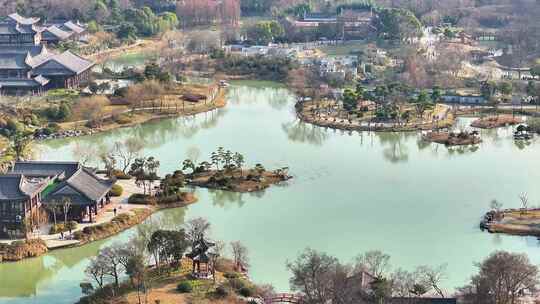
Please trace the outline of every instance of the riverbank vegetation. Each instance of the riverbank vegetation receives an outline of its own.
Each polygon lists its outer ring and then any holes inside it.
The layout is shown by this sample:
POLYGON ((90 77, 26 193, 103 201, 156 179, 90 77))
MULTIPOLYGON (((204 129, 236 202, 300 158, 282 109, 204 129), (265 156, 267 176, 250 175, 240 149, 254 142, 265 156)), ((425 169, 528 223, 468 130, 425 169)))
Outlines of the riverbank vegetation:
POLYGON ((133 209, 130 214, 125 213, 114 217, 111 221, 96 225, 86 227, 80 231, 76 231, 73 235, 74 239, 80 241, 80 245, 99 240, 104 239, 117 234, 142 222, 153 213, 151 209, 143 208, 138 209, 133 209))
POLYGON ((481 143, 481 139, 477 131, 466 132, 468 131, 452 132, 439 132, 433 131, 421 136, 424 141, 437 143, 446 145, 447 146, 454 146, 475 145, 481 143))
POLYGON ((0 117, 0 134, 6 141, 17 134, 22 134, 26 137, 32 137, 39 139, 57 138, 77 136, 129 126, 164 117, 191 115, 226 106, 226 90, 217 85, 187 84, 172 83, 167 77, 158 78, 164 73, 158 70, 154 73, 149 72, 144 74, 143 81, 117 91, 111 95, 96 95, 86 96, 66 90, 56 90, 48 92, 46 96, 23 101, 14 100, 3 105, 2 113, 0 117), (191 96, 199 96, 195 101, 191 96))
POLYGON ((296 67, 296 63, 289 58, 285 57, 252 56, 247 57, 235 55, 228 55, 217 61, 216 66, 216 70, 221 73, 225 73, 228 75, 253 76, 257 79, 279 81, 284 81, 288 76, 290 71, 296 67))
POLYGON ((150 222, 145 229, 141 229, 130 241, 124 244, 116 243, 100 250, 99 254, 91 261, 85 272, 89 280, 80 284, 85 295, 78 303, 109 303, 109 301, 118 301, 122 303, 181 303, 197 301, 232 303, 237 301, 241 298, 261 296, 270 291, 268 287, 258 286, 250 282, 244 272, 248 265, 248 250, 239 242, 230 243, 232 254, 230 258, 225 254, 226 244, 219 241, 204 241, 210 245, 209 260, 198 260, 208 266, 203 279, 199 268, 195 268, 195 260, 191 253, 197 251, 201 240, 207 240, 210 236, 210 223, 203 218, 195 218, 188 221, 178 229, 166 230, 150 222), (122 281, 125 276, 128 280, 122 281))
POLYGON ((266 170, 264 166, 260 164, 256 164, 253 168, 249 169, 244 168, 245 160, 244 156, 237 152, 226 151, 223 147, 219 147, 216 151, 212 153, 209 161, 204 161, 197 165, 191 159, 186 159, 182 164, 182 172, 187 171, 184 174, 186 184, 194 186, 238 192, 249 192, 260 191, 267 188, 272 185, 286 181, 293 177, 288 175, 288 168, 286 167, 271 171, 266 170))
POLYGON ((491 116, 477 119, 471 123, 471 126, 476 128, 489 129, 496 128, 523 123, 523 118, 509 115, 498 115, 496 116, 491 116))
POLYGON ((40 239, 29 239, 31 240, 18 241, 7 244, 0 243, 0 262, 12 262, 19 261, 23 259, 36 257, 44 254, 49 251, 44 241, 40 239))
POLYGON ((420 266, 413 271, 409 271, 399 268, 392 271, 390 264, 390 256, 378 251, 372 251, 358 256, 352 264, 340 262, 337 258, 308 248, 294 260, 286 265, 293 275, 290 281, 291 289, 299 294, 306 303, 356 303, 415 303, 419 299, 436 303, 444 298, 449 301, 457 301, 461 303, 484 303, 488 304, 509 303, 515 303, 520 299, 533 295, 539 283, 539 272, 538 267, 530 262, 526 255, 511 253, 500 251, 492 254, 477 265, 478 273, 472 276, 470 283, 463 287, 459 287, 453 298, 448 298, 448 292, 441 286, 445 277, 445 265, 437 266, 420 266), (509 284, 499 284, 504 279, 509 284))
MULTIPOLYGON (((321 86, 320 90, 312 97, 300 99, 296 106, 298 116, 304 121, 321 126, 326 126, 338 129, 355 130, 400 131, 441 129, 452 126, 455 117, 448 106, 436 103, 439 95, 430 96, 425 92, 420 93, 416 98, 407 99, 406 94, 397 86, 379 86, 370 92, 359 83, 354 90, 346 88, 340 101, 331 98, 327 88, 321 86)), ((291 81, 301 87, 303 75, 298 74, 291 81)))

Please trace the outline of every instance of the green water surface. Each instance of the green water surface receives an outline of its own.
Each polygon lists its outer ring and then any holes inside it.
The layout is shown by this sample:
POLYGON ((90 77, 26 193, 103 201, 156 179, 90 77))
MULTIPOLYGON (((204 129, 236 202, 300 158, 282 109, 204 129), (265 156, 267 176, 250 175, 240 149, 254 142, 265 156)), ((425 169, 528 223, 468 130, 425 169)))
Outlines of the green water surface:
MULTIPOLYGON (((278 291, 287 291, 289 276, 285 264, 306 247, 325 251, 346 261, 367 250, 379 249, 391 255, 393 266, 411 269, 419 265, 447 264, 447 275, 442 285, 449 291, 464 284, 475 270, 473 263, 482 259, 495 250, 504 250, 527 253, 535 263, 540 263, 538 241, 534 238, 493 235, 480 232, 477 224, 494 197, 504 203, 505 207, 519 207, 518 194, 527 191, 533 204, 540 203, 540 147, 538 141, 526 146, 515 146, 511 129, 482 132, 484 142, 477 147, 448 149, 439 145, 422 143, 417 133, 363 133, 335 131, 304 124, 296 119, 293 108, 294 98, 287 90, 276 84, 245 82, 231 86, 228 107, 216 111, 187 118, 170 119, 86 137, 49 141, 41 145, 42 159, 59 160, 74 158, 73 153, 75 145, 100 145, 135 137, 145 143, 144 155, 155 156, 161 161, 161 173, 167 173, 179 168, 182 160, 188 156, 202 162, 219 146, 243 153, 250 166, 260 162, 270 169, 288 165, 295 178, 285 185, 270 188, 261 193, 241 194, 218 191, 197 190, 199 202, 187 208, 163 211, 153 216, 153 220, 169 225, 180 225, 185 219, 201 216, 208 218, 213 226, 213 237, 226 241, 241 240, 250 250, 250 275, 256 282, 273 284, 278 291)), ((105 244, 129 239, 135 228, 109 239, 78 248, 55 251, 41 257, 11 264, 0 264, 0 303, 72 303, 81 296, 79 284, 85 278, 84 271, 89 259, 105 244)))

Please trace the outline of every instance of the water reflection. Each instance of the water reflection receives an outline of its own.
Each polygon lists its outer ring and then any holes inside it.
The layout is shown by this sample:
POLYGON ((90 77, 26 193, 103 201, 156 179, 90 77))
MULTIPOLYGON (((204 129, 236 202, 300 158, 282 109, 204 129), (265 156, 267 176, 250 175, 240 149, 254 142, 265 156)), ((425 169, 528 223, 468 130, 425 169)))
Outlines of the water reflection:
POLYGON ((419 136, 415 133, 407 132, 403 133, 391 132, 387 132, 383 133, 375 133, 379 140, 381 146, 383 146, 383 158, 395 164, 398 163, 407 162, 409 159, 409 151, 407 143, 410 139, 419 136))
POLYGON ((304 123, 299 119, 295 119, 294 121, 282 124, 281 126, 283 131, 287 134, 288 139, 293 142, 308 143, 317 146, 321 146, 329 137, 327 129, 310 124, 304 123))
POLYGON ((449 156, 461 155, 470 154, 476 152, 480 149, 480 145, 468 145, 464 146, 453 146, 447 147, 447 151, 449 156))
MULTIPOLYGON (((58 279, 57 274, 62 273, 80 272, 86 264, 87 259, 96 255, 101 247, 106 241, 98 241, 85 246, 81 247, 52 251, 46 255, 39 257, 25 260, 15 263, 6 263, 0 265, 0 277, 2 281, 0 285, 0 294, 2 298, 9 298, 22 297, 27 298, 37 295, 39 291, 39 286, 46 286, 58 279)), ((71 284, 78 285, 79 282, 71 282, 71 284)))
POLYGON ((235 192, 218 190, 212 189, 207 190, 213 205, 221 208, 228 209, 232 206, 236 205, 236 206, 240 208, 245 205, 244 193, 235 192))

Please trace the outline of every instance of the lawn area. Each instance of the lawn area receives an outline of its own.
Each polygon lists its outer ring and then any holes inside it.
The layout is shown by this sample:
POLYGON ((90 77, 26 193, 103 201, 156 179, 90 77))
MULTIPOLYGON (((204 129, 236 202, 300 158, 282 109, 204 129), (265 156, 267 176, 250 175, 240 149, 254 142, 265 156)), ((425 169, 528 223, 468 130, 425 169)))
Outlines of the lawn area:
POLYGON ((329 56, 341 56, 350 55, 350 54, 358 51, 363 48, 367 45, 367 42, 363 41, 349 41, 335 45, 324 46, 320 48, 321 51, 325 53, 329 56))

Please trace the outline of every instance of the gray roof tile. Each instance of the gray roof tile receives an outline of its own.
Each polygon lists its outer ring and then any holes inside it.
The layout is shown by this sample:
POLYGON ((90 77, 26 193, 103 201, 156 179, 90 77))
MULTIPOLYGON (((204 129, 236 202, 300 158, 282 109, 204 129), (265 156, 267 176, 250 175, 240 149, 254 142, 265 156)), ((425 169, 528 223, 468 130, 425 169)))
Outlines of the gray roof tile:
POLYGON ((73 33, 64 30, 54 25, 49 27, 44 30, 44 33, 47 32, 51 34, 61 40, 68 39, 72 34, 73 33))
POLYGON ((18 174, 19 175, 6 175, 0 176, 0 200, 21 200, 35 195, 46 187, 47 183, 47 179, 30 179, 22 175, 18 174))
POLYGON ((23 174, 27 176, 48 176, 48 177, 60 175, 64 173, 65 177, 68 178, 74 174, 81 166, 78 162, 67 162, 45 161, 21 161, 15 163, 10 173, 14 173, 23 174))
POLYGON ((80 25, 77 24, 71 21, 68 21, 64 23, 63 26, 69 29, 73 32, 79 34, 85 31, 85 28, 80 25))
POLYGON ((73 72, 77 74, 81 73, 87 70, 92 67, 94 63, 70 52, 71 51, 67 51, 63 53, 55 56, 51 59, 59 63, 67 68, 73 72))

